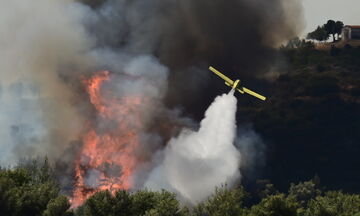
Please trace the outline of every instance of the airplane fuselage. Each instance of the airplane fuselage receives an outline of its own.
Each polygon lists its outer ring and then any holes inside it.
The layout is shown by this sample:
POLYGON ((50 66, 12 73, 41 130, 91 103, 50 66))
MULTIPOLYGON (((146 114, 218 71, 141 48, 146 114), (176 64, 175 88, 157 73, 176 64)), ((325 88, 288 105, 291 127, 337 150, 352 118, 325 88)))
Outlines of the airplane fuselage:
POLYGON ((239 79, 235 81, 232 87, 234 89, 236 89, 240 84, 240 80, 239 79))
POLYGON ((241 86, 240 85, 241 81, 239 80, 234 80, 236 81, 232 83, 234 84, 231 84, 225 81, 225 84, 233 89, 237 90, 241 93, 244 94, 244 92, 241 86))

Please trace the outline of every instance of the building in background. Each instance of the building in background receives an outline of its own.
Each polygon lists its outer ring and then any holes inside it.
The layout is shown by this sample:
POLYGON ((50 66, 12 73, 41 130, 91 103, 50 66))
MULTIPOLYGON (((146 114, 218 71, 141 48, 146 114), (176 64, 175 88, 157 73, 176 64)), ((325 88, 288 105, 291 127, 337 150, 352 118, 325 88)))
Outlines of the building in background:
POLYGON ((360 25, 347 25, 343 27, 341 37, 342 35, 342 39, 340 42, 341 46, 347 46, 356 47, 360 46, 360 25))

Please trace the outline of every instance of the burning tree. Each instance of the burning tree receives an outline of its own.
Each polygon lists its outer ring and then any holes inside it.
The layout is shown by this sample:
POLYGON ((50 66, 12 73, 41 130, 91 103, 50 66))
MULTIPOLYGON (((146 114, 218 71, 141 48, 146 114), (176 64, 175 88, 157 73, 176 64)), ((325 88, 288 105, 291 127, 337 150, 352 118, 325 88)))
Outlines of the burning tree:
POLYGON ((140 96, 129 96, 121 98, 106 98, 101 95, 101 87, 104 82, 108 81, 110 76, 108 71, 101 71, 92 76, 91 78, 83 82, 89 95, 91 104, 93 105, 99 118, 103 121, 112 122, 113 128, 101 131, 89 121, 88 131, 83 138, 83 146, 75 163, 76 183, 73 195, 72 202, 74 206, 78 206, 87 198, 96 192, 102 190, 107 190, 113 193, 117 190, 123 189, 128 190, 133 186, 132 177, 138 161, 136 155, 136 151, 139 144, 139 132, 142 128, 141 114, 138 107, 146 101, 140 96))

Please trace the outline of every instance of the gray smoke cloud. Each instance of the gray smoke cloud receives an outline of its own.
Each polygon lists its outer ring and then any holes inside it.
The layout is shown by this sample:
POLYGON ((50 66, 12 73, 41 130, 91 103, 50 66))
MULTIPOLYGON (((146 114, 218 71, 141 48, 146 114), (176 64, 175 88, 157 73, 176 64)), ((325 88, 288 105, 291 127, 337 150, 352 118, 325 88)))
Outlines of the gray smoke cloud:
POLYGON ((257 178, 262 168, 264 167, 266 158, 265 153, 266 147, 260 135, 256 133, 253 129, 251 125, 243 124, 245 125, 239 125, 237 132, 237 136, 234 142, 234 144, 239 150, 242 154, 240 168, 246 175, 248 179, 252 180, 257 178))
POLYGON ((13 164, 21 157, 30 157, 40 155, 47 155, 51 158, 57 157, 66 147, 71 140, 76 138, 82 121, 72 105, 74 94, 59 77, 59 69, 62 65, 77 64, 88 64, 83 54, 90 48, 91 43, 81 23, 84 12, 80 6, 67 1, 41 0, 33 2, 26 2, 19 0, 10 1, 0 0, 0 48, 0 69, 1 79, 0 84, 2 88, 0 107, 1 117, 0 128, 2 140, 0 144, 0 157, 3 164, 13 164))
MULTIPOLYGON (((172 104, 202 103, 201 98, 204 94, 204 88, 208 86, 220 86, 213 79, 209 79, 206 69, 209 64, 225 69, 230 76, 262 76, 270 70, 273 61, 276 56, 274 48, 283 42, 297 35, 304 27, 301 0, 231 0, 227 1, 217 0, 212 1, 202 0, 186 0, 180 1, 158 0, 148 1, 144 0, 122 1, 109 0, 93 2, 95 1, 82 1, 95 7, 99 15, 96 19, 91 19, 87 24, 92 34, 96 36, 99 46, 107 46, 125 50, 129 53, 146 54, 151 53, 170 69, 169 83, 173 88, 169 88, 167 101, 172 104), (189 99, 187 95, 192 91, 193 97, 189 99), (187 83, 186 88, 182 83, 187 83)), ((212 93, 212 99, 217 93, 212 93)))
MULTIPOLYGON (((71 166, 81 146, 80 137, 84 133, 86 122, 92 122, 100 133, 112 130, 115 122, 130 121, 134 116, 115 115, 112 123, 98 116, 91 105, 81 82, 81 77, 89 77, 97 70, 110 70, 111 80, 102 87, 102 97, 120 100, 128 96, 139 95, 148 98, 148 102, 136 110, 142 120, 142 126, 138 131, 140 142, 136 155, 141 161, 134 176, 134 188, 141 188, 145 185, 154 189, 167 188, 176 192, 186 200, 197 202, 210 194, 215 186, 225 182, 232 183, 239 178, 240 153, 234 148, 236 99, 231 95, 220 96, 209 108, 198 132, 190 131, 198 125, 191 119, 186 117, 207 106, 218 93, 219 87, 224 85, 206 70, 209 64, 225 69, 232 78, 238 75, 254 77, 267 73, 274 57, 274 47, 297 34, 302 28, 301 0, 295 0, 197 0, 174 1, 170 0, 111 0, 103 1, 39 0, 30 2, 0 0, 0 72, 2 76, 0 87, 0 164, 14 164, 22 157, 47 156, 51 159, 60 161, 63 172, 63 185, 71 184, 71 166), (163 175, 163 181, 157 181, 154 172, 163 175), (224 129, 216 127, 216 123, 224 123, 224 129), (208 176, 209 181, 204 181, 201 175, 208 176), (189 128, 180 134, 181 128, 189 128), (227 157, 220 158, 221 153, 227 157), (211 138, 218 139, 215 143, 211 138)), ((87 182, 92 185, 97 183, 100 170, 91 170, 87 182)), ((253 150, 249 147, 246 153, 250 155, 253 150)), ((254 135, 245 139, 254 140, 254 135)))

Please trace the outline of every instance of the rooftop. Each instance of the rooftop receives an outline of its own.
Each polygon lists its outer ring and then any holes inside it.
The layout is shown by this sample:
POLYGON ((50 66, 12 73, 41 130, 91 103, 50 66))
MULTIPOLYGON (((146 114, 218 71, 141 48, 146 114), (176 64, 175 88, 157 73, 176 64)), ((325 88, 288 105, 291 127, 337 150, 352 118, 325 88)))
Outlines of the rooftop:
POLYGON ((348 27, 354 29, 360 29, 360 25, 347 25, 344 27, 348 27))

